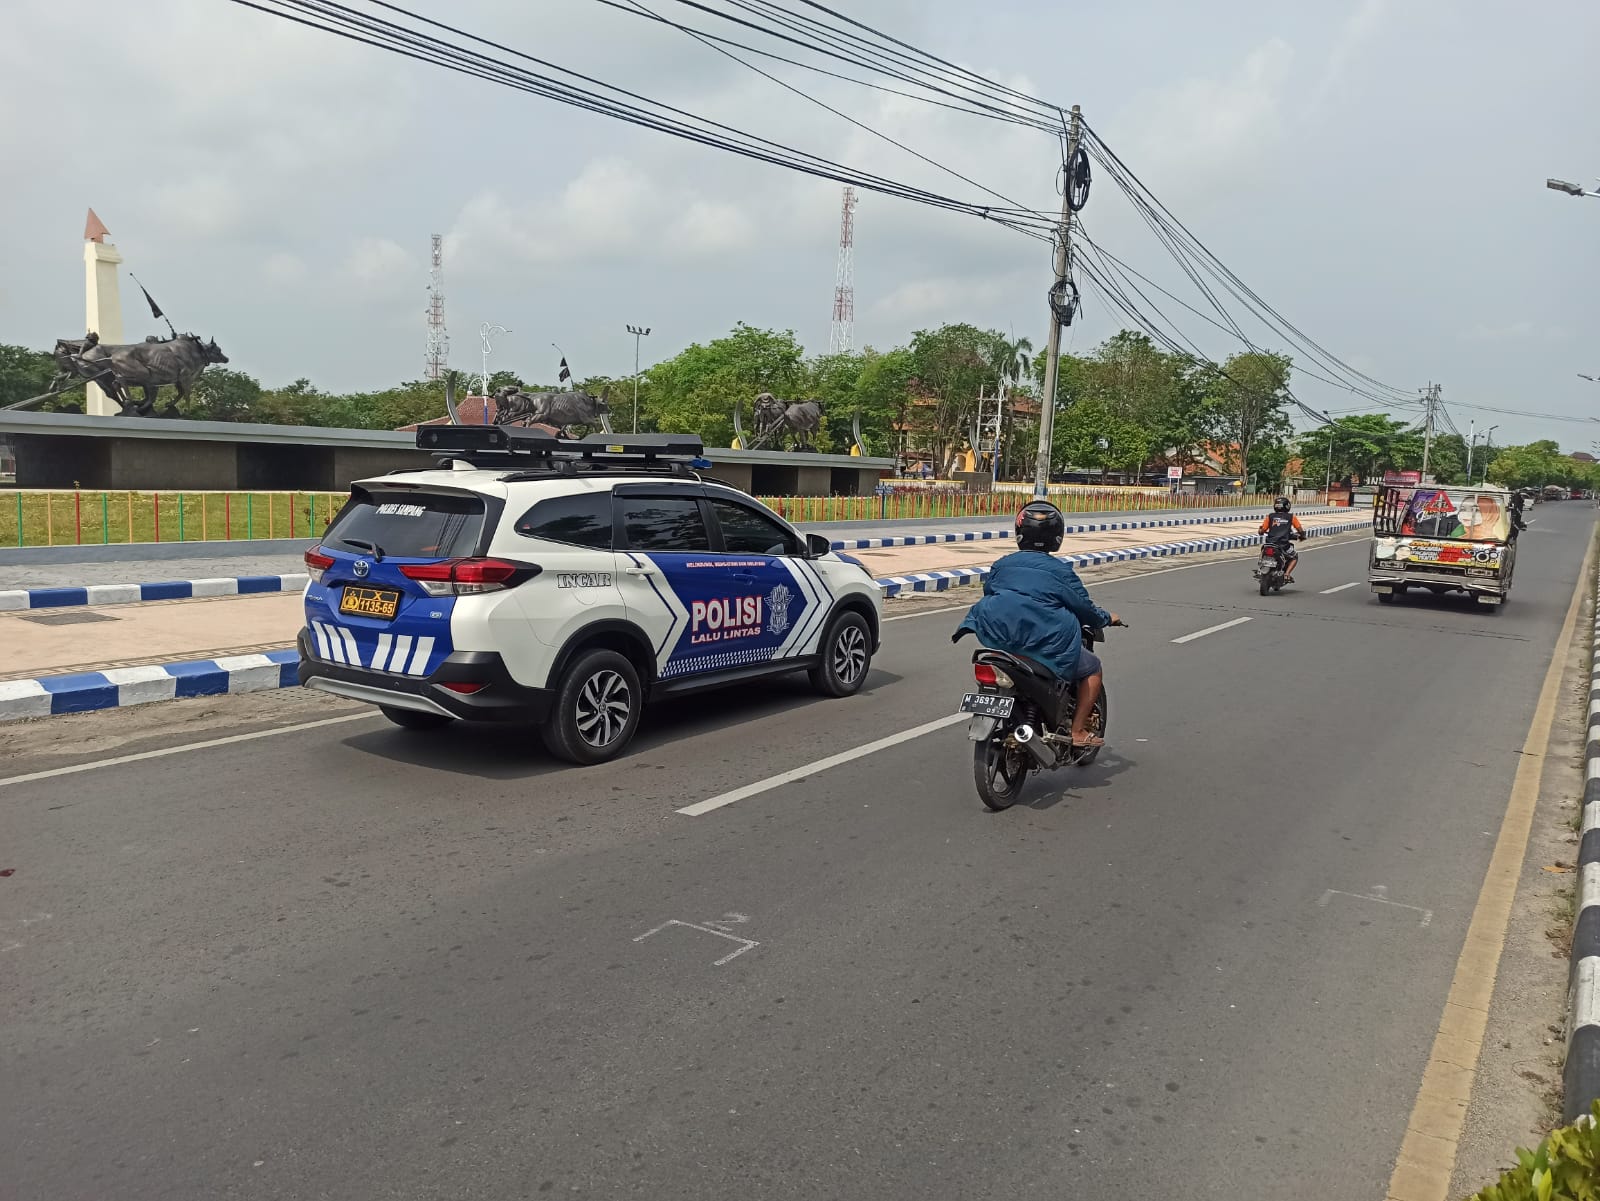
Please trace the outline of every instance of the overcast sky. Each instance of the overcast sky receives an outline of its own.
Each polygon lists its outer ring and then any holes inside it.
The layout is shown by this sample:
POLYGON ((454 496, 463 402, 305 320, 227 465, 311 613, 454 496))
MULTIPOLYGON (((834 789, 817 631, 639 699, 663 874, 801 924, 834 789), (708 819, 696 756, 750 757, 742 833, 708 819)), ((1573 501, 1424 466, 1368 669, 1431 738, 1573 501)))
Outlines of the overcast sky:
MULTIPOLYGON (((559 343, 579 374, 632 371, 630 322, 650 326, 646 363, 726 332, 735 321, 794 330, 811 352, 828 347, 840 188, 306 30, 223 0, 10 0, 0 54, 0 341, 40 346, 83 332, 81 234, 87 206, 180 327, 216 337, 236 366, 275 386, 302 375, 331 390, 375 388, 422 375, 428 235, 446 234, 446 306, 454 367, 477 367, 479 322, 508 325, 491 365, 551 380, 559 343)), ((1164 202, 1255 290, 1323 345, 1374 377, 1411 390, 1438 381, 1461 429, 1498 422, 1497 443, 1550 437, 1586 450, 1600 427, 1482 414, 1469 403, 1587 417, 1600 411, 1600 344, 1600 202, 1546 191, 1551 174, 1594 186, 1600 171, 1600 7, 1591 0, 1317 0, 1123 0, 1119 4, 862 0, 848 12, 910 42, 1061 105, 1075 104, 1164 202)), ((743 128, 956 197, 984 200, 982 193, 818 109, 679 33, 587 0, 413 0, 413 6, 478 34, 743 128)), ((972 321, 1043 341, 1049 248, 976 219, 866 194, 856 216, 856 344, 888 347, 943 321, 972 321)), ((977 182, 1041 208, 1054 207, 1058 145, 1047 137, 779 68, 776 73, 977 182)), ((1202 305, 1108 179, 1099 178, 1084 217, 1095 237, 1129 263, 1202 305)), ((1085 350, 1121 324, 1092 296, 1066 344, 1085 350)), ((1238 348, 1218 331, 1166 304, 1179 324, 1217 359, 1238 348)), ((1373 406, 1305 378, 1296 391, 1319 409, 1373 406)), ((158 332, 124 274, 128 336, 158 332)), ((647 0, 659 13, 705 22, 673 0, 647 0)))

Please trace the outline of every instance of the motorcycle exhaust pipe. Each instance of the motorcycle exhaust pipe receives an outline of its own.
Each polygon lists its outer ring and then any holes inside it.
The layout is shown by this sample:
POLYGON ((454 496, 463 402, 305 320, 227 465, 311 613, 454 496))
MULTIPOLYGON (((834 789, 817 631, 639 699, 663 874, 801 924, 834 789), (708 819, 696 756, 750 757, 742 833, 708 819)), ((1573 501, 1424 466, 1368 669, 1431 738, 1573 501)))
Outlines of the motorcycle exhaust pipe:
POLYGON ((1056 766, 1056 756, 1036 734, 1031 726, 1025 724, 1017 727, 1013 732, 1013 740, 1030 752, 1041 768, 1052 768, 1056 766))

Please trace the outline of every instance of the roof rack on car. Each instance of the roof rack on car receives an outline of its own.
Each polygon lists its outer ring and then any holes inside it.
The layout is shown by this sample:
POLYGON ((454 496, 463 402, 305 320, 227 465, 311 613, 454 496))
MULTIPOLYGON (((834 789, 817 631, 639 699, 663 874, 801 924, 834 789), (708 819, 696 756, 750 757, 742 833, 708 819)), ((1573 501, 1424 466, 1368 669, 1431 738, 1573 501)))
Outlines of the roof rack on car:
POLYGON ((433 451, 440 462, 460 461, 482 468, 510 467, 519 469, 519 474, 573 474, 607 470, 687 473, 690 467, 711 465, 703 459, 703 441, 695 434, 593 434, 581 439, 561 439, 538 430, 496 425, 447 425, 420 426, 417 431, 417 447, 433 451))

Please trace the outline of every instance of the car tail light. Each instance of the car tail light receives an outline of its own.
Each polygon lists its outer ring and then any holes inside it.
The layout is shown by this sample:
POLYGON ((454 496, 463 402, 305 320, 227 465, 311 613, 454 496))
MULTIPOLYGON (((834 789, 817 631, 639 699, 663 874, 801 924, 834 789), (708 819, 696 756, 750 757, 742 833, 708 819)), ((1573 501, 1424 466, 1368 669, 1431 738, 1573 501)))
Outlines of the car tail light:
POLYGON ((486 685, 480 682, 443 682, 442 687, 453 692, 466 695, 474 694, 482 690, 486 685))
POLYGON ((321 583, 324 572, 335 565, 335 560, 322 552, 319 544, 305 551, 303 556, 308 574, 312 582, 321 583))
POLYGON ((459 558, 430 563, 401 565, 399 569, 404 576, 417 582, 429 596, 468 595, 498 591, 513 587, 538 574, 541 569, 534 565, 492 558, 459 558))
POLYGON ((1008 688, 1012 687, 1014 682, 1007 674, 988 663, 976 663, 974 667, 974 678, 979 685, 991 687, 1008 688))

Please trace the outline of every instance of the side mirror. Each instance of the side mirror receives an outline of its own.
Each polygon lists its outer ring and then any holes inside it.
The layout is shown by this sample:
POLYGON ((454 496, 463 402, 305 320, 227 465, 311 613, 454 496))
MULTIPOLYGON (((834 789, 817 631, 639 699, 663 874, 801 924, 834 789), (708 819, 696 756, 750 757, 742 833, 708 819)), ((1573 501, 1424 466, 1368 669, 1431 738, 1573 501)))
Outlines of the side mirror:
POLYGON ((831 552, 832 546, 831 539, 824 535, 814 533, 806 534, 806 543, 807 557, 812 558, 821 557, 831 552))

